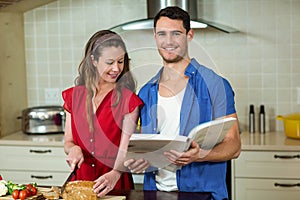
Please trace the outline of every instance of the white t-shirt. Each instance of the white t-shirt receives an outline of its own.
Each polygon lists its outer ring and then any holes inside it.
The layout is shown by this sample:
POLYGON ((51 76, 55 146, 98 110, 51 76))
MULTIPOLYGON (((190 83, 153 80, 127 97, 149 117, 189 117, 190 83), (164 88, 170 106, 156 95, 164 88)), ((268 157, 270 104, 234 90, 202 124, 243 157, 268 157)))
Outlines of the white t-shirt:
MULTIPOLYGON (((174 138, 179 135, 180 123, 180 111, 185 89, 184 89, 176 95, 171 97, 163 97, 158 94, 158 103, 157 112, 158 130, 161 134, 165 134, 169 135, 174 138), (160 105, 164 105, 163 107, 160 105)), ((165 191, 174 191, 178 190, 176 178, 176 173, 164 169, 160 169, 156 175, 156 186, 158 190, 165 191)))

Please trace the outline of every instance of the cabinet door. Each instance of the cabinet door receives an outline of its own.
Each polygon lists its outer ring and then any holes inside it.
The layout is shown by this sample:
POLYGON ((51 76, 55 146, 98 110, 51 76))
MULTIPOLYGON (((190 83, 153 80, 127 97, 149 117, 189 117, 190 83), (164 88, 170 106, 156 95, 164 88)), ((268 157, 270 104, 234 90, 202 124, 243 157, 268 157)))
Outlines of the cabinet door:
POLYGON ((300 184, 300 180, 295 180, 273 179, 260 179, 240 178, 235 178, 235 199, 238 200, 294 200, 299 200, 300 196, 300 187, 296 184, 300 184))
POLYGON ((20 170, 25 171, 23 170, 38 171, 50 171, 65 172, 69 172, 69 168, 66 162, 66 155, 64 154, 63 147, 38 147, 16 146, 0 146, 0 170, 4 169, 13 170, 20 170))
POLYGON ((277 152, 255 151, 243 151, 238 158, 234 160, 235 177, 241 177, 264 178, 283 178, 296 179, 300 179, 300 161, 299 152, 277 152))
POLYGON ((23 184, 28 183, 35 182, 40 186, 62 186, 62 185, 67 178, 69 174, 70 173, 56 172, 47 172, 27 171, 4 171, 6 170, 0 172, 3 179, 8 180, 6 181, 10 180, 15 183, 23 184))

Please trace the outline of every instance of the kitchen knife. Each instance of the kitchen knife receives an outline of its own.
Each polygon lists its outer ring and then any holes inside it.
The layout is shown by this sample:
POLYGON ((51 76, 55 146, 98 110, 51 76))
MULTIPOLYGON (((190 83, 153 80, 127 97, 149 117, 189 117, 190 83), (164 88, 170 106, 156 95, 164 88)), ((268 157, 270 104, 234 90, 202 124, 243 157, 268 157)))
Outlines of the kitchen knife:
POLYGON ((70 174, 64 183, 61 188, 61 195, 65 189, 65 188, 67 184, 76 174, 76 172, 78 168, 77 164, 74 169, 70 174))

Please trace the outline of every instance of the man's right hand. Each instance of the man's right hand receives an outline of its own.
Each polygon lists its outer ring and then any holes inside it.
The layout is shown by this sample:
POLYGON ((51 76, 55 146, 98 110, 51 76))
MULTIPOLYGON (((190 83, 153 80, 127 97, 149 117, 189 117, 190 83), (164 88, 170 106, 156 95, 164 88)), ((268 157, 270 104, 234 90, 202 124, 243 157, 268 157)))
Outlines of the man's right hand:
POLYGON ((145 173, 146 169, 151 166, 150 165, 149 162, 143 159, 137 159, 139 160, 132 159, 130 159, 124 162, 124 166, 128 168, 131 172, 132 173, 145 173))

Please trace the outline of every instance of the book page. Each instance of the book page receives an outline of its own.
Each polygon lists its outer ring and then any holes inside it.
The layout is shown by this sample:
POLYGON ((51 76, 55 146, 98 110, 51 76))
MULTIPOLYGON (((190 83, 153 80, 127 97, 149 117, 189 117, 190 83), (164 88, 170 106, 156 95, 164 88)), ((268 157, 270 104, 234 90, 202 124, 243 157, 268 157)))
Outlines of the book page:
POLYGON ((231 118, 226 118, 218 119, 204 123, 201 124, 192 129, 189 135, 189 137, 197 143, 198 143, 201 148, 207 150, 211 149, 216 145, 223 141, 224 138, 231 127, 236 120, 236 118, 230 117, 231 118))

